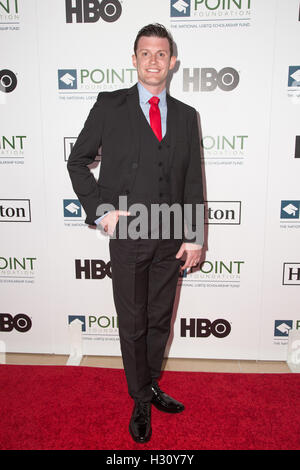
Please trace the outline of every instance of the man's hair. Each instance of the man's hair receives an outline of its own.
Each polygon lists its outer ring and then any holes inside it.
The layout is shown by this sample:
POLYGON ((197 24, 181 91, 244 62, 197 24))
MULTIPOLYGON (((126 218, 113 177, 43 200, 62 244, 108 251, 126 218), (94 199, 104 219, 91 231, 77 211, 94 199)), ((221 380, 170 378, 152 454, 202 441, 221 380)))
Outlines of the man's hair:
POLYGON ((136 55, 138 43, 139 39, 143 36, 150 37, 156 37, 165 38, 168 40, 170 48, 170 56, 173 56, 173 39, 171 33, 162 25, 158 23, 154 23, 143 27, 138 33, 134 43, 134 51, 135 55, 136 55))

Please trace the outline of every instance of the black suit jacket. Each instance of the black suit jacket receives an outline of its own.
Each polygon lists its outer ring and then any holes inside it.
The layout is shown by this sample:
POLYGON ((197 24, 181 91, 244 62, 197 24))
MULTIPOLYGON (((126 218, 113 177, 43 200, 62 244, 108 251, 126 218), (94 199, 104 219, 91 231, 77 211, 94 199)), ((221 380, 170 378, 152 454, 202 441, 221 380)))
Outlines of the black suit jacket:
MULTIPOLYGON (((90 225, 95 225, 95 219, 101 215, 96 209, 102 203, 111 203, 118 209, 118 197, 129 193, 134 182, 135 172, 138 165, 140 140, 138 135, 139 103, 139 96, 136 84, 132 88, 100 93, 71 152, 67 166, 74 190, 78 197, 87 215, 85 222, 90 225), (93 162, 100 146, 102 146, 102 154, 100 176, 97 182, 87 165, 93 162)), ((168 167, 171 198, 171 203, 188 204, 192 206, 192 212, 185 216, 188 231, 197 229, 197 240, 203 240, 203 192, 199 137, 197 115, 195 109, 179 101, 167 94, 167 129, 169 133, 169 161, 168 167), (196 227, 196 211, 202 211, 200 227, 196 227)), ((182 238, 187 241, 191 239, 182 238)))

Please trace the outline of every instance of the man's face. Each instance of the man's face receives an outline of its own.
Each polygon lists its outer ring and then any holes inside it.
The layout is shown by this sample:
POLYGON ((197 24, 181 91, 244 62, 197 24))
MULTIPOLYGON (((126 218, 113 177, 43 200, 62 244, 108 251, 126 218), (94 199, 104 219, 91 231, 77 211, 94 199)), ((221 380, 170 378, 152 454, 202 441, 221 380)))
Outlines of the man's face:
POLYGON ((168 38, 150 37, 142 36, 138 42, 136 54, 132 56, 133 65, 137 68, 138 78, 142 85, 147 89, 154 94, 158 94, 165 88, 167 79, 168 71, 174 68, 176 61, 176 57, 174 56, 170 57, 170 48, 168 38))

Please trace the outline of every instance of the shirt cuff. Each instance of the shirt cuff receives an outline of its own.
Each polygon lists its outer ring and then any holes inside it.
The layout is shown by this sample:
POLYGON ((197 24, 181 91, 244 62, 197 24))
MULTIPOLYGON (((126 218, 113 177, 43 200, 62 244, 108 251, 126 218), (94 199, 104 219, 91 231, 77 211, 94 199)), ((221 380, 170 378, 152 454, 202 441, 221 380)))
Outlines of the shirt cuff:
POLYGON ((98 218, 94 221, 97 226, 103 218, 110 212, 112 211, 107 211, 106 213, 98 218))

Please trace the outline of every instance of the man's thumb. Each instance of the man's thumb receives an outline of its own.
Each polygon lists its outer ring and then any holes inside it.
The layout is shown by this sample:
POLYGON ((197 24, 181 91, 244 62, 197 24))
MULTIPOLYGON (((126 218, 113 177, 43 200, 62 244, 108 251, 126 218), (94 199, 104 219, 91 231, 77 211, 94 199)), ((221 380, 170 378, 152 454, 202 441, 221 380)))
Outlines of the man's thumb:
POLYGON ((182 245, 176 255, 176 258, 180 258, 183 254, 184 253, 184 249, 183 245, 182 245))

